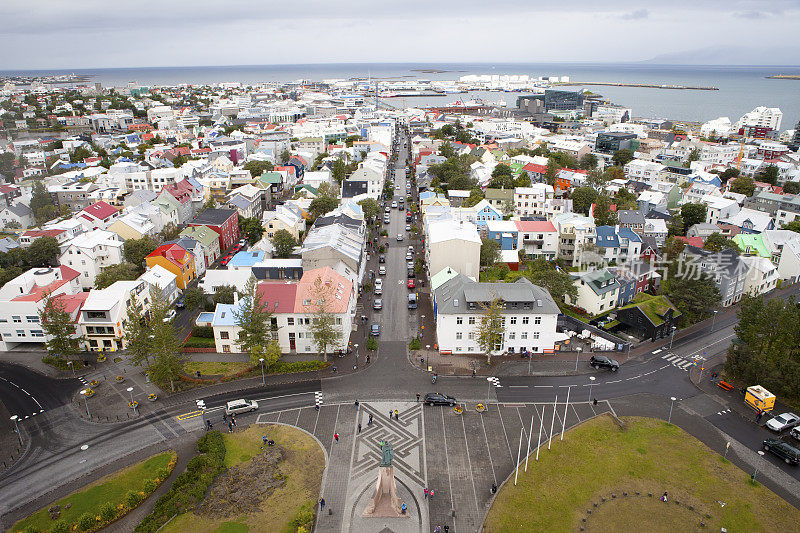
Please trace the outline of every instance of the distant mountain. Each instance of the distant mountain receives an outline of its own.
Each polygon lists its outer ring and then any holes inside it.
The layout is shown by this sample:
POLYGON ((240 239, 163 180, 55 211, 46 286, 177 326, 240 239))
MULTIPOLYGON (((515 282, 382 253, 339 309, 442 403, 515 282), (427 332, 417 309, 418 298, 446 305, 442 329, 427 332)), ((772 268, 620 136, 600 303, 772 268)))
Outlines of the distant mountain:
POLYGON ((643 62, 658 64, 711 65, 798 65, 798 57, 800 57, 800 47, 795 46, 783 47, 752 47, 730 46, 715 46, 699 49, 661 54, 643 62))

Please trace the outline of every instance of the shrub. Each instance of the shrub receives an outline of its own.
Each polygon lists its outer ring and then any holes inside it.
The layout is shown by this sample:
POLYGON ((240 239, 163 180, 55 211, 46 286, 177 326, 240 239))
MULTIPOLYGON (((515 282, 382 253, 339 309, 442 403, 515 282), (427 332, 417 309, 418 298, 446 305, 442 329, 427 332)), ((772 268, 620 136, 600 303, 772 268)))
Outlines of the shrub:
POLYGON ((169 476, 171 472, 172 471, 168 468, 164 468, 160 470, 156 473, 156 477, 160 479, 162 481, 166 480, 169 476))
POLYGON ((208 326, 196 326, 192 332, 192 337, 207 338, 214 339, 213 328, 208 326))
POLYGON ((132 508, 139 504, 140 498, 138 492, 131 490, 126 493, 125 497, 125 501, 128 506, 132 508))
POLYGON ((84 513, 78 520, 78 529, 81 531, 88 531, 95 527, 97 521, 95 517, 88 513, 84 513))
POLYGON ((100 511, 100 515, 102 519, 106 522, 110 522, 114 520, 117 514, 116 508, 110 503, 106 503, 101 506, 100 511))
POLYGON ((374 337, 371 337, 367 339, 366 344, 366 348, 369 350, 373 350, 371 351, 377 350, 378 346, 378 342, 377 341, 374 337))
POLYGON ((33 525, 29 525, 24 531, 24 533, 40 533, 40 529, 33 525))
POLYGON ((57 520, 53 525, 50 530, 51 533, 68 533, 71 529, 70 525, 63 520, 57 520))
POLYGON ((215 342, 213 338, 197 337, 192 336, 186 339, 183 344, 184 347, 189 347, 202 348, 215 347, 215 342))
POLYGON ((143 491, 147 494, 149 494, 153 492, 157 487, 156 483, 153 479, 149 479, 144 482, 143 489, 143 491))
POLYGON ((410 341, 409 345, 409 349, 413 350, 417 350, 421 349, 421 343, 419 339, 415 338, 410 341))

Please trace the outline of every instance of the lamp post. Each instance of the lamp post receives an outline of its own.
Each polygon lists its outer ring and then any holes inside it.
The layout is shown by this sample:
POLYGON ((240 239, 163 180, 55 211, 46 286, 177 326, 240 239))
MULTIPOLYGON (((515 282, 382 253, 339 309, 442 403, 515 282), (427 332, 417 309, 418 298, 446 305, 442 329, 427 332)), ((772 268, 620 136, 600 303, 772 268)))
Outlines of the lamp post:
POLYGON ((198 409, 201 413, 201 418, 204 429, 206 425, 205 417, 204 419, 204 413, 206 409, 206 406, 204 400, 200 399, 196 401, 196 405, 198 409))
POLYGON ((673 325, 671 332, 671 338, 669 348, 671 351, 673 344, 675 332, 677 328, 674 326, 673 325))
POLYGON ((9 418, 14 422, 16 434, 17 433, 20 445, 21 447, 23 444, 23 440, 22 440, 18 425, 18 421, 19 417, 18 415, 14 415, 9 418))
POLYGON ((260 366, 261 366, 262 380, 262 386, 265 386, 265 381, 264 362, 264 358, 262 357, 263 358, 259 358, 260 366))
POLYGON ((671 417, 673 409, 674 401, 675 403, 676 399, 675 397, 671 397, 670 412, 669 410, 668 424, 671 424, 671 417))
POLYGON ((67 363, 71 368, 73 373, 73 377, 76 377, 76 372, 75 370, 73 361, 69 360, 71 361, 67 361, 67 363))
POLYGON ((86 471, 87 475, 91 473, 91 471, 89 467, 88 457, 88 453, 89 445, 85 444, 80 447, 80 448, 84 453, 84 459, 79 462, 85 463, 86 467, 86 471))
POLYGON ((712 321, 710 332, 713 332, 714 330, 715 321, 718 311, 719 310, 713 310, 712 321))
POLYGON ((80 390, 80 394, 84 397, 87 414, 88 417, 91 418, 91 415, 89 410, 88 401, 87 395, 88 391, 87 389, 80 390))
POLYGON ((131 407, 134 411, 134 414, 136 411, 136 405, 134 402, 132 391, 133 393, 133 387, 128 387, 126 390, 129 392, 131 400, 131 404, 130 402, 131 407))
POLYGON ((355 352, 355 363, 357 366, 358 362, 358 349, 359 345, 358 344, 354 344, 355 352))
POLYGON ((500 388, 501 386, 499 382, 499 378, 495 377, 487 377, 488 385, 487 400, 487 404, 488 404, 490 400, 490 395, 492 386, 493 384, 496 388, 500 388))
POLYGON ((589 394, 588 401, 591 401, 591 396, 592 388, 593 384, 596 379, 596 377, 595 376, 591 376, 589 377, 590 383, 589 394))
POLYGON ((755 483, 756 477, 759 469, 760 463, 764 455, 764 451, 758 449, 758 453, 759 457, 757 461, 753 475, 751 477, 751 481, 755 483))
POLYGON ((580 347, 576 347, 576 360, 575 369, 576 373, 578 370, 578 362, 580 353, 582 350, 582 348, 580 347))

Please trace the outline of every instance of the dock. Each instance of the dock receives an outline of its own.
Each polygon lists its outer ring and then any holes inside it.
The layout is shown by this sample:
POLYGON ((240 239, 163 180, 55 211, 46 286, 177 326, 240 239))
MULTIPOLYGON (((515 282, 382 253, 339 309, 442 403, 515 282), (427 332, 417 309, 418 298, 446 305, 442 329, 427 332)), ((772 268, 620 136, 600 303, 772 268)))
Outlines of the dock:
POLYGON ((696 86, 670 85, 664 84, 621 83, 613 82, 585 82, 572 81, 568 82, 561 82, 551 83, 552 86, 610 86, 623 87, 646 88, 678 90, 690 90, 713 91, 720 90, 716 87, 696 86))

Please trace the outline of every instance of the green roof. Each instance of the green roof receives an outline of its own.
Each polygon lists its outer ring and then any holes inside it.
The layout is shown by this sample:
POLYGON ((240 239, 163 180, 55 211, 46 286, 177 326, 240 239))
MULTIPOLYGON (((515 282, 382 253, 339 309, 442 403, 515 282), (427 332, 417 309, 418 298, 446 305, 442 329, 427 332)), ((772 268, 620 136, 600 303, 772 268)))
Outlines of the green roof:
POLYGON ((656 327, 664 322, 662 316, 666 313, 669 308, 673 309, 673 316, 678 317, 682 314, 667 297, 662 295, 657 296, 653 296, 643 293, 637 294, 632 303, 618 309, 624 309, 639 308, 656 327))
POLYGON ((283 176, 279 172, 269 171, 270 172, 265 172, 260 175, 257 179, 263 183, 272 184, 279 184, 283 182, 283 176))
POLYGON ((733 241, 738 245, 745 255, 757 255, 766 258, 771 258, 771 254, 768 247, 764 242, 762 234, 749 234, 741 233, 733 237, 733 241))

